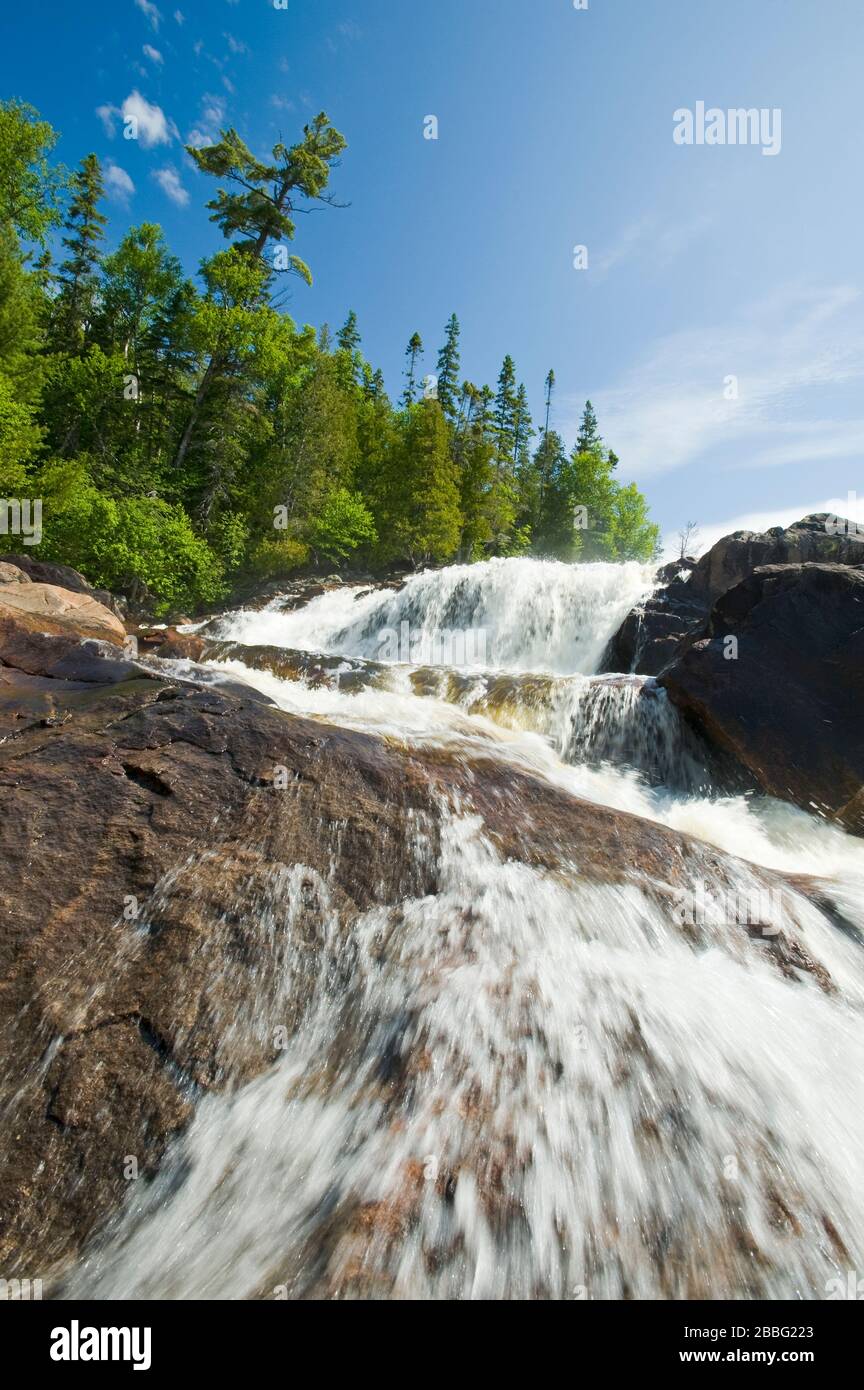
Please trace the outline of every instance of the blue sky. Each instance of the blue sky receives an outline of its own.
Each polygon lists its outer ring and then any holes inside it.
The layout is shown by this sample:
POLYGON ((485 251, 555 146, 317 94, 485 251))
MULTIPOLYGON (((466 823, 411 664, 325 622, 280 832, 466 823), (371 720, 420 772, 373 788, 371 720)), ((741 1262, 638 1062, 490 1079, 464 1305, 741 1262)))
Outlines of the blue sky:
POLYGON ((587 395, 597 408, 603 434, 621 457, 621 477, 637 479, 666 533, 695 518, 706 542, 733 522, 786 520, 864 490, 864 304, 861 297, 862 159, 861 59, 864 17, 860 0, 592 0, 580 11, 568 0, 288 0, 284 11, 267 0, 95 0, 80 6, 49 0, 6 11, 1 92, 31 101, 62 133, 58 154, 69 166, 94 149, 109 170, 112 243, 135 221, 158 220, 191 274, 220 241, 203 208, 214 187, 192 167, 183 147, 232 123, 256 151, 297 137, 305 119, 323 108, 350 142, 331 188, 349 207, 300 217, 295 250, 313 267, 314 288, 295 283, 286 308, 298 322, 341 324, 349 307, 357 311, 366 352, 398 395, 405 343, 419 329, 432 371, 446 318, 455 310, 463 323, 463 374, 494 383, 503 355, 510 351, 540 416, 543 380, 552 365, 559 381, 554 423, 570 439, 587 395), (753 144, 676 145, 673 112, 701 101, 709 107, 781 110, 782 143, 774 157, 753 144), (122 110, 142 116, 138 141, 123 139, 122 110), (424 140, 424 117, 438 116, 438 140, 424 140), (588 248, 588 269, 573 268, 576 245, 588 248))

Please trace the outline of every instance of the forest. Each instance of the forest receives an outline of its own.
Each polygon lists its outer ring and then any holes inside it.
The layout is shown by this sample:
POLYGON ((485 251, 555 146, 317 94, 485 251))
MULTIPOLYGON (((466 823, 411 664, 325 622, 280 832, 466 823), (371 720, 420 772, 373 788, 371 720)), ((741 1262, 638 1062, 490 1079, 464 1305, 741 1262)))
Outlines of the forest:
MULTIPOLYGON (((523 554, 572 561, 652 559, 660 537, 636 485, 618 482, 619 459, 603 440, 590 401, 571 447, 552 426, 556 373, 546 376, 543 420, 535 422, 512 356, 505 357, 494 388, 463 376, 458 316, 452 313, 429 360, 419 332, 409 338, 399 399, 389 398, 382 373, 365 358, 357 315, 351 310, 339 330, 297 324, 284 309, 287 283, 311 280, 310 268, 292 249, 298 213, 318 204, 339 206, 329 184, 347 143, 322 112, 306 126, 296 145, 276 144, 267 163, 252 153, 234 129, 223 130, 218 144, 186 148, 197 169, 214 180, 207 209, 226 240, 191 280, 153 222, 130 227, 108 252, 102 171, 93 153, 70 172, 53 159, 58 133, 28 104, 14 99, 0 104, 0 495, 5 503, 35 497, 42 501, 42 535, 33 556, 63 563, 158 615, 202 610, 255 583, 332 569, 371 573, 523 554)), ((8 554, 23 543, 6 525, 0 548, 8 554)))

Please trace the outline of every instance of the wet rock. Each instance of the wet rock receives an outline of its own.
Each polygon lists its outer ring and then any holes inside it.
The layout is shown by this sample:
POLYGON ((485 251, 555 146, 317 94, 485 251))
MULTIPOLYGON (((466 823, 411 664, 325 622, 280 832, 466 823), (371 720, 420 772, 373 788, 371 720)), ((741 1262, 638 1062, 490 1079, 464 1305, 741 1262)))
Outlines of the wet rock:
POLYGON ((162 633, 147 634, 157 639, 153 645, 154 654, 164 659, 201 661, 206 643, 196 634, 178 632, 176 627, 170 627, 162 633))
POLYGON ((856 834, 864 834, 864 741, 861 737, 861 711, 864 706, 864 570, 841 565, 789 564, 760 568, 718 599, 712 610, 706 636, 687 649, 659 680, 683 714, 715 745, 729 752, 765 792, 837 819, 856 834))
MULTIPOLYGON (((65 690, 55 717, 25 720, 0 743, 0 851, 4 866, 0 896, 0 1105, 10 1106, 0 1139, 0 1264, 7 1276, 49 1277, 120 1204, 128 1190, 130 1156, 139 1175, 151 1173, 201 1093, 239 1085, 267 1069, 279 1053, 278 1030, 295 1031, 314 992, 324 945, 338 929, 345 948, 333 957, 351 980, 351 923, 371 905, 392 907, 439 892, 441 819, 446 805, 483 818, 491 843, 503 859, 578 877, 584 883, 653 886, 660 904, 694 873, 721 883, 734 863, 712 848, 638 818, 593 805, 489 758, 413 748, 285 714, 252 698, 140 679, 95 691, 65 690), (291 946, 293 966, 287 971, 281 954, 291 946)), ((778 938, 764 945, 780 969, 802 978, 813 964, 778 938)), ((703 932, 692 926, 684 938, 699 949, 703 932)), ((743 950, 747 928, 731 928, 743 950)))

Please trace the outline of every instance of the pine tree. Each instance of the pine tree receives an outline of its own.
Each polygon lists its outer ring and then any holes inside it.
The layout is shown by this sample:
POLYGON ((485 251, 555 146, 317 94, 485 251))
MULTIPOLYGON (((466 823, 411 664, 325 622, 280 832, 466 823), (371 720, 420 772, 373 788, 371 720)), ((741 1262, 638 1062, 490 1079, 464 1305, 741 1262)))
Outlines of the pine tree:
POLYGON ((340 350, 352 355, 359 350, 361 340, 357 324, 357 315, 352 309, 337 336, 337 343, 340 350))
POLYGON ((437 366, 437 397, 446 417, 452 424, 455 420, 458 406, 460 366, 459 340, 461 331, 458 318, 454 312, 447 323, 445 343, 438 355, 437 366))
POLYGON ((494 425, 496 441, 496 453, 499 474, 508 467, 513 457, 515 433, 515 418, 517 406, 516 375, 513 359, 508 355, 504 359, 498 379, 496 394, 494 400, 494 425))
POLYGON ((602 448, 602 441, 599 433, 597 419, 590 399, 586 404, 582 417, 580 428, 576 443, 576 453, 587 453, 602 448))
POLYGON ((517 475, 525 466, 530 457, 529 452, 530 439, 535 435, 525 384, 520 384, 517 392, 513 415, 513 467, 517 475))
POLYGON ((420 334, 416 331, 409 341, 406 351, 406 364, 405 375, 407 384, 400 403, 404 408, 408 408, 416 402, 416 367, 418 359, 423 356, 424 348, 420 334))
MULTIPOLYGON (((233 128, 223 131, 221 140, 212 146, 185 148, 199 169, 243 191, 229 192, 220 187, 215 199, 208 203, 212 220, 219 225, 225 238, 234 239, 240 249, 260 261, 270 273, 274 267, 265 257, 269 240, 292 241, 296 232, 293 214, 299 202, 321 202, 333 205, 335 200, 326 191, 330 175, 347 143, 322 111, 304 128, 303 140, 289 148, 279 141, 272 149, 273 164, 267 164, 255 157, 233 128)), ((287 257, 284 268, 311 283, 311 273, 305 263, 293 255, 287 257)))
MULTIPOLYGON (((233 128, 225 131, 217 144, 200 148, 187 146, 188 152, 200 170, 223 179, 243 192, 228 192, 222 187, 209 205, 212 220, 220 226, 226 239, 240 235, 231 250, 251 262, 255 275, 243 277, 237 268, 226 278, 227 263, 222 252, 203 264, 202 273, 212 283, 232 281, 234 288, 225 295, 211 294, 209 303, 235 315, 241 307, 248 312, 269 302, 269 287, 274 268, 266 256, 268 242, 273 239, 292 240, 296 229, 292 216, 299 201, 332 203, 326 191, 332 167, 347 144, 322 111, 304 130, 304 139, 290 148, 279 142, 272 149, 274 163, 270 166, 255 158, 233 128)), ((179 473, 202 422, 210 397, 236 367, 237 353, 224 350, 224 333, 215 337, 221 344, 207 358, 174 459, 174 470, 179 473)), ((298 257, 290 255, 284 267, 311 283, 311 271, 298 257)))
POLYGON ((59 268, 58 277, 59 289, 54 302, 51 326, 51 337, 53 349, 76 356, 83 350, 89 337, 95 315, 98 290, 99 249, 107 219, 97 208, 103 193, 101 170, 97 156, 91 153, 85 157, 72 180, 73 198, 68 210, 62 242, 70 254, 59 268))
POLYGON ((431 562, 442 563, 452 559, 459 543, 461 524, 459 485, 456 468, 451 455, 448 426, 438 401, 424 400, 405 417, 401 449, 399 453, 397 478, 393 480, 392 536, 400 552, 414 565, 431 562))

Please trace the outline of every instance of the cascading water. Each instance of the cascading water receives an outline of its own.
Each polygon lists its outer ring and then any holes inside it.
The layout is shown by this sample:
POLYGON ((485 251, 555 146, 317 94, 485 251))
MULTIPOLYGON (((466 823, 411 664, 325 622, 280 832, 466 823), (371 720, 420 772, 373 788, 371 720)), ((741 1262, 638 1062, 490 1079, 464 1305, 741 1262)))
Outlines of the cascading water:
MULTIPOLYGON (((809 815, 768 799, 706 790, 706 770, 653 681, 594 674, 618 622, 651 585, 642 566, 564 566, 516 559, 419 575, 397 593, 339 588, 290 613, 279 605, 228 615, 211 633, 226 644, 211 670, 241 674, 289 711, 472 759, 478 754, 576 795, 692 835, 728 854, 736 891, 751 892, 764 869, 786 875, 781 908, 767 930, 784 942, 783 971, 758 933, 731 922, 719 898, 690 929, 658 906, 656 874, 616 886, 588 881, 578 843, 553 871, 507 859, 477 816, 446 806, 436 868, 440 890, 343 920, 327 878, 315 877, 314 955, 298 924, 298 867, 276 870, 260 908, 262 939, 272 942, 271 966, 261 974, 259 1024, 303 990, 304 1010, 278 1062, 256 1079, 204 1100, 151 1187, 139 1192, 63 1285, 68 1297, 171 1297, 822 1298, 830 1280, 864 1261, 864 1202, 858 1171, 863 1140, 864 843, 809 815), (486 631, 486 658, 452 671, 428 663, 439 634, 486 631), (381 650, 385 630, 399 634, 420 639, 405 663, 381 650), (819 878, 819 905, 795 886, 805 874, 819 878), (345 661, 296 661, 291 653, 319 653, 345 661)), ((412 855, 430 854, 428 829, 418 822, 412 855)), ((169 874, 150 905, 187 887, 169 874)))

